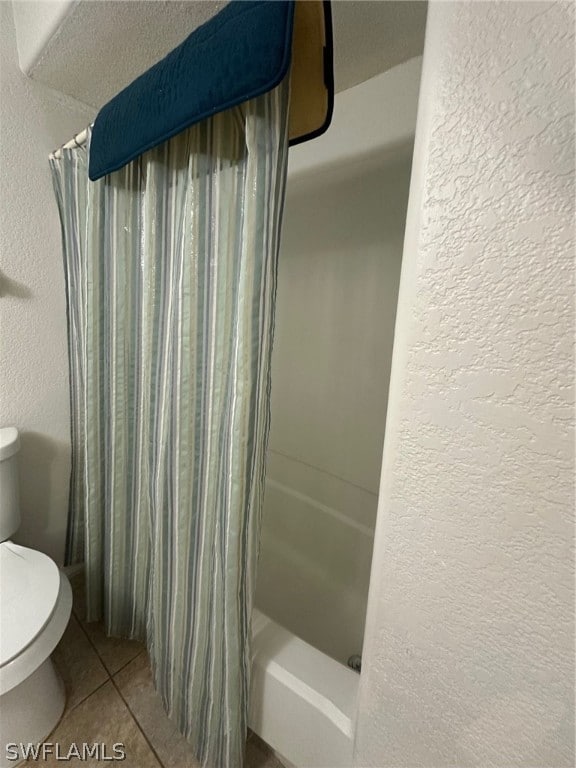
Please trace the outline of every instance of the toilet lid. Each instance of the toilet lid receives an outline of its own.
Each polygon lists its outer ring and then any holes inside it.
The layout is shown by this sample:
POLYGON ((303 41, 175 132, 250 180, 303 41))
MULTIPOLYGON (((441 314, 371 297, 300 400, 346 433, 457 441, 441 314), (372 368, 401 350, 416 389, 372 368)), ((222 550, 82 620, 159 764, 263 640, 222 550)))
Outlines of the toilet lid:
POLYGON ((60 574, 57 566, 48 556, 40 552, 8 542, 2 542, 0 548, 0 667, 6 664, 23 651, 38 635, 54 611, 60 587, 60 574))

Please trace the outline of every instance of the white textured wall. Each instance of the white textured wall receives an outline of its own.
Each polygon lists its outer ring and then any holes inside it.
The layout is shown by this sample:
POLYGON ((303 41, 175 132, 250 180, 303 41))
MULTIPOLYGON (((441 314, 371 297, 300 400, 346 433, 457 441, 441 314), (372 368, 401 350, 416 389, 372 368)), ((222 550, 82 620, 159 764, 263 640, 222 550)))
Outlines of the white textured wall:
POLYGON ((574 766, 574 586, 573 569, 574 451, 573 324, 574 90, 573 5, 567 4, 434 2, 430 5, 397 325, 359 707, 355 765, 377 767, 512 766, 566 768, 574 766))
POLYGON ((21 481, 23 523, 16 540, 46 552, 60 562, 63 556, 66 524, 69 475, 69 406, 65 300, 59 223, 47 160, 50 151, 83 127, 93 118, 93 112, 68 98, 26 79, 18 68, 11 2, 0 2, 0 374, 0 425, 14 424, 22 430, 21 481))

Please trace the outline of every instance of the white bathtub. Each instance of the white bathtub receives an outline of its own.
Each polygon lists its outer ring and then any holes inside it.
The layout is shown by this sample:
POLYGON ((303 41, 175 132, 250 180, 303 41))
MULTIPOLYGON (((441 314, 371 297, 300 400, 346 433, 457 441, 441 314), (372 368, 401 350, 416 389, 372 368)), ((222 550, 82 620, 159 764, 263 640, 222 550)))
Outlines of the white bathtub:
POLYGON ((359 675, 297 637, 256 610, 253 616, 253 648, 252 691, 249 724, 278 754, 279 758, 287 765, 302 766, 324 766, 332 768, 346 768, 352 765, 353 718, 359 675))
POLYGON ((279 272, 275 343, 272 371, 272 417, 254 625, 250 726, 289 764, 302 768, 347 768, 352 767, 356 697, 360 676, 345 665, 348 658, 362 650, 397 298, 421 64, 416 58, 336 96, 334 122, 326 136, 291 150, 279 272))

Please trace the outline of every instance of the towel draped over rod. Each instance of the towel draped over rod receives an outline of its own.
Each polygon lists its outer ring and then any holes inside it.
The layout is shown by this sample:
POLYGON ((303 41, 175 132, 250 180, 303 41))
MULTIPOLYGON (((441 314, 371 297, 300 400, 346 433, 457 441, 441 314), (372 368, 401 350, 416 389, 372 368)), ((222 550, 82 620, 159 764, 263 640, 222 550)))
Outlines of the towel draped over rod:
MULTIPOLYGON (((289 140, 292 145, 314 138, 327 130, 332 116, 334 93, 331 9, 329 0, 231 0, 218 14, 192 32, 179 46, 126 87, 99 111, 92 128, 89 165, 89 178, 95 180, 122 167, 132 160, 192 125, 220 111, 231 108, 274 88, 290 73, 289 140)), ((82 146, 86 140, 86 129, 53 153, 52 157, 59 158, 62 150, 82 146)))

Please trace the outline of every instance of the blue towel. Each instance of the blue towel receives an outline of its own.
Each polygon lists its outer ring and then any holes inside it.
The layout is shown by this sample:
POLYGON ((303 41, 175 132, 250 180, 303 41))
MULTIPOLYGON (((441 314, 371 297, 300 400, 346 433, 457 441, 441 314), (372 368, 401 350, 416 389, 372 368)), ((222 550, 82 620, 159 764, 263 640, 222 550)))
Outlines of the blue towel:
MULTIPOLYGON (((123 90, 101 109, 94 123, 90 145, 89 178, 95 180, 122 167, 146 151, 160 144, 195 123, 274 88, 283 80, 290 66, 295 0, 232 0, 223 10, 197 29, 179 46, 123 90)), ((328 49, 326 84, 331 84, 332 64, 330 9, 325 5, 328 49)), ((330 120, 333 88, 325 124, 312 135, 319 135, 330 120)))

